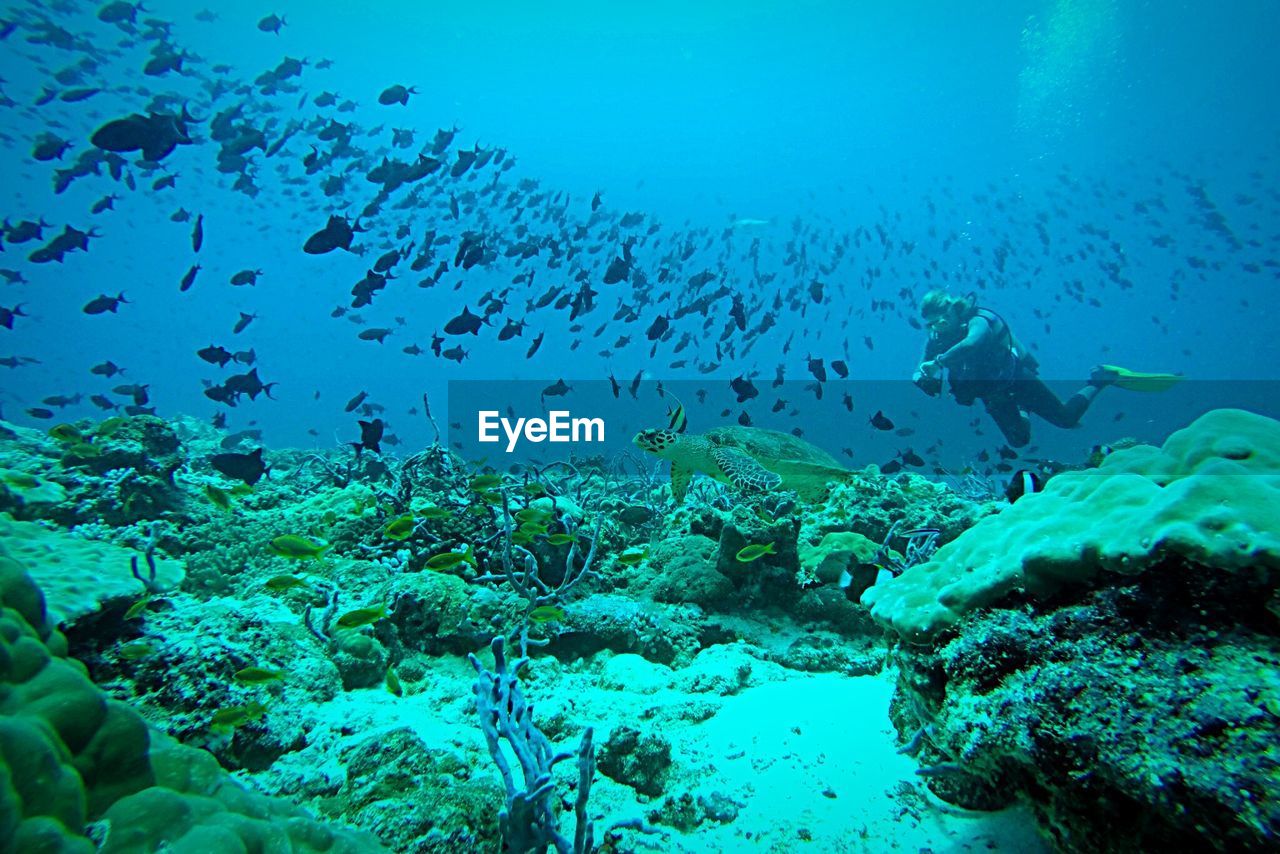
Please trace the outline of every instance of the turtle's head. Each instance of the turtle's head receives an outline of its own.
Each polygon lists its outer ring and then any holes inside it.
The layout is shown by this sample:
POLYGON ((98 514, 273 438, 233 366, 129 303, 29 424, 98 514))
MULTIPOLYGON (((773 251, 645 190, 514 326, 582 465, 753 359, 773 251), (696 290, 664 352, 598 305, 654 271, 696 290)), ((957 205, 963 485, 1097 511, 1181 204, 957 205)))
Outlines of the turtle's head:
POLYGON ((633 439, 633 443, 642 450, 660 456, 674 447, 679 434, 667 429, 651 429, 641 430, 633 439))

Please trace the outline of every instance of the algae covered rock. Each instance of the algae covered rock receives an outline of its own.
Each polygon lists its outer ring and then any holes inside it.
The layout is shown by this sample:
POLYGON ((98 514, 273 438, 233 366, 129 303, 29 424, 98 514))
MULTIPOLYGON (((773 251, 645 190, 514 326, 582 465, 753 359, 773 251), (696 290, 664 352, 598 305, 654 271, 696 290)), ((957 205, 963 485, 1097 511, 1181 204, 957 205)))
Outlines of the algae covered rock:
POLYGON ((950 803, 988 808, 1015 798, 1027 805, 1060 849, 1076 851, 1269 851, 1280 828, 1280 777, 1275 773, 1280 732, 1280 622, 1266 609, 1263 580, 1244 573, 1212 572, 1181 559, 1169 559, 1140 574, 1031 607, 987 609, 968 614, 956 634, 934 646, 898 646, 899 681, 891 715, 901 735, 914 744, 931 790, 950 803))
POLYGON ((700 652, 689 666, 677 673, 677 688, 687 694, 709 693, 721 696, 731 696, 745 689, 783 678, 785 674, 784 668, 776 663, 764 660, 765 652, 742 644, 711 646, 700 652))
POLYGON ((62 485, 39 474, 17 469, 0 468, 0 496, 3 502, 1 508, 15 503, 18 507, 41 504, 56 504, 65 500, 67 492, 62 485))
POLYGON ((610 658, 605 664, 601 677, 601 687, 612 690, 624 691, 646 695, 656 693, 671 686, 674 676, 672 669, 665 665, 649 661, 637 654, 625 653, 610 658))
POLYGON ((630 726, 620 726, 613 730, 597 754, 597 767, 602 774, 634 789, 641 794, 653 797, 663 793, 668 772, 672 763, 670 742, 658 733, 648 731, 644 732, 630 726))
POLYGON ((499 844, 494 816, 503 804, 503 793, 496 779, 475 774, 463 755, 449 747, 430 745, 409 728, 402 726, 363 740, 347 752, 346 778, 340 796, 352 816, 398 850, 437 852, 496 849, 499 844))
POLYGON ((98 452, 78 463, 98 474, 112 469, 129 468, 144 472, 161 472, 170 471, 183 461, 181 457, 181 442, 172 426, 162 419, 149 415, 109 419, 101 424, 96 431, 98 452))
POLYGON ((717 569, 717 543, 703 536, 689 535, 662 540, 652 548, 646 569, 650 575, 644 586, 645 592, 657 601, 672 603, 694 603, 706 606, 712 606, 727 599, 733 591, 733 583, 717 569))
POLYGON ((356 631, 337 631, 335 635, 332 659, 339 672, 345 690, 372 687, 381 684, 385 676, 390 659, 388 651, 376 638, 356 631))
POLYGON ((472 618, 473 601, 467 583, 457 576, 438 572, 424 571, 399 575, 391 582, 390 593, 396 604, 390 618, 399 630, 401 642, 413 649, 428 652, 447 650, 468 651, 484 641, 472 618))

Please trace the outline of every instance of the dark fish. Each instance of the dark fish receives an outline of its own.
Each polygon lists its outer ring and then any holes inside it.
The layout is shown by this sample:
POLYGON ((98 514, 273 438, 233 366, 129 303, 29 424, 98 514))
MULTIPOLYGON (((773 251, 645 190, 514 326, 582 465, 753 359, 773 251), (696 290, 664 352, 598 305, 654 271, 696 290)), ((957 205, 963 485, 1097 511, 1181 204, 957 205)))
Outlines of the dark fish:
POLYGON ((117 406, 111 400, 104 395, 98 394, 90 396, 90 401, 103 410, 108 410, 113 409, 117 406))
POLYGON ((809 372, 820 382, 826 382, 827 376, 823 358, 814 358, 810 357, 807 361, 809 372))
POLYGON ((1039 475, 1032 471, 1023 469, 1015 472, 1006 487, 1005 494, 1009 502, 1014 503, 1025 494, 1041 492, 1043 483, 1039 475))
POLYGON ((257 278, 264 273, 259 269, 244 269, 233 275, 230 280, 230 284, 234 286, 256 285, 257 278))
POLYGON ((382 91, 378 98, 378 103, 384 105, 398 104, 407 105, 410 95, 419 93, 416 87, 407 87, 398 84, 389 87, 382 91))
POLYGON ((345 412, 350 413, 356 410, 365 400, 368 396, 367 391, 362 391, 348 401, 344 409, 345 412))
POLYGON ((202 266, 194 263, 184 275, 180 282, 180 291, 184 292, 190 289, 193 284, 197 274, 202 266))
POLYGON ((240 316, 233 328, 233 334, 237 334, 243 331, 258 315, 240 312, 240 316))
POLYGON ((433 140, 431 147, 431 153, 437 156, 443 153, 452 142, 458 130, 456 127, 449 130, 438 129, 433 140))
POLYGON ((228 477, 240 480, 251 486, 257 483, 269 470, 269 466, 263 462, 263 448, 259 448, 251 453, 224 453, 215 455, 210 458, 210 463, 215 470, 228 477))
MULTIPOLYGON (((456 156, 456 160, 450 170, 450 176, 454 178, 460 177, 476 162, 478 150, 459 150, 455 152, 456 156)), ((451 211, 456 219, 458 218, 456 204, 454 204, 451 211)), ((407 104, 407 94, 405 102, 407 104)))
POLYGON ((39 407, 27 408, 26 413, 34 418, 41 419, 52 419, 56 414, 50 409, 39 407))
POLYGON ((646 336, 649 341, 658 341, 670 328, 669 316, 665 315, 659 315, 651 324, 646 331, 646 336))
POLYGON ((241 374, 233 375, 227 379, 223 386, 227 393, 233 397, 243 394, 247 394, 251 400, 256 400, 257 394, 264 394, 271 399, 270 389, 278 383, 263 383, 255 367, 248 372, 241 374))
POLYGON ((899 452, 899 457, 905 465, 916 467, 922 467, 925 463, 923 459, 910 448, 905 451, 899 452))
POLYGON ((31 155, 36 161, 45 162, 56 159, 61 160, 67 149, 71 146, 71 142, 60 138, 50 133, 46 132, 36 139, 31 155))
POLYGON ((82 311, 87 314, 94 315, 101 314, 107 312, 116 313, 120 304, 130 302, 124 298, 123 291, 115 297, 113 297, 103 294, 91 300, 82 307, 82 311))
POLYGON ((29 317, 26 313, 22 311, 22 304, 18 304, 11 308, 0 307, 0 326, 13 330, 14 321, 16 317, 29 317))
POLYGON ((270 32, 278 35, 280 31, 287 23, 284 16, 278 16, 274 13, 259 20, 256 27, 263 32, 270 32))
POLYGON ((874 416, 870 419, 870 423, 875 429, 883 431, 893 430, 895 425, 889 418, 884 415, 882 411, 878 410, 874 416))
POLYGON ((460 345, 452 348, 447 349, 442 352, 442 356, 447 359, 461 363, 468 354, 460 345))
POLYGON ((104 150, 119 153, 141 151, 144 159, 153 163, 160 162, 178 146, 193 143, 186 126, 191 119, 184 109, 181 115, 157 112, 145 115, 136 113, 104 124, 95 131, 90 140, 93 145, 104 150))
POLYGON ((1003 445, 998 450, 998 454, 1000 458, 1005 460, 1018 459, 1018 453, 1007 445, 1003 445))
POLYGON ((92 374, 109 378, 119 374, 123 374, 125 371, 111 361, 107 361, 94 366, 90 369, 92 374))
POLYGON ((848 378, 849 373, 848 365, 842 360, 833 360, 830 364, 830 366, 835 373, 842 379, 848 378))
POLYGON ((116 386, 111 390, 115 393, 132 397, 137 404, 141 405, 146 403, 148 399, 148 390, 149 386, 145 384, 123 384, 116 386))
POLYGON ((337 249, 343 249, 350 252, 355 233, 363 230, 359 225, 358 220, 353 226, 346 218, 331 214, 328 221, 324 228, 312 234, 304 244, 303 251, 308 254, 324 254, 337 249))
POLYGON ((203 214, 199 214, 196 219, 191 236, 191 244, 193 252, 199 252, 202 246, 203 240, 203 214))
POLYGON ((135 22, 137 13, 141 9, 142 3, 135 5, 124 0, 116 0, 105 5, 98 10, 97 16, 100 21, 107 23, 135 22))
POLYGON ((358 457, 362 450, 368 450, 381 454, 380 443, 383 438, 385 425, 382 419, 374 419, 370 421, 358 421, 361 431, 361 438, 359 442, 350 444, 355 448, 358 457))
POLYGON ((628 278, 631 272, 634 261, 631 251, 636 239, 632 236, 622 245, 622 254, 613 259, 606 270, 603 280, 604 284, 615 284, 628 278))
POLYGON ((4 238, 10 243, 16 244, 26 242, 35 239, 43 239, 43 229, 51 226, 41 218, 37 221, 24 220, 14 225, 10 225, 5 220, 4 231, 4 238))
POLYGON ((197 355, 203 360, 209 363, 225 367, 233 358, 231 353, 221 346, 211 345, 197 351, 197 355))
POLYGON ((537 351, 541 345, 544 338, 545 333, 540 332, 533 340, 526 353, 526 359, 531 358, 537 351))
POLYGON ((540 399, 550 396, 563 396, 573 389, 567 385, 563 379, 558 379, 557 382, 544 388, 541 393, 540 399))
POLYGON ((361 331, 358 335, 358 339, 368 341, 376 341, 379 343, 383 343, 386 337, 392 333, 392 330, 388 328, 372 327, 361 331))
POLYGON ((881 474, 890 475, 895 474, 901 471, 903 467, 902 463, 898 460, 894 459, 880 467, 881 474))
POLYGON ((527 324, 523 321, 516 321, 513 319, 508 319, 505 325, 499 332, 497 337, 499 341, 504 341, 521 335, 523 330, 527 324))
POLYGON ((477 335, 480 328, 485 322, 484 318, 471 313, 468 307, 464 307, 463 312, 446 323, 444 330, 447 334, 454 335, 470 334, 477 335))
POLYGON ((742 403, 759 396, 759 392, 751 381, 741 376, 731 380, 730 384, 731 388, 737 396, 737 402, 742 403))

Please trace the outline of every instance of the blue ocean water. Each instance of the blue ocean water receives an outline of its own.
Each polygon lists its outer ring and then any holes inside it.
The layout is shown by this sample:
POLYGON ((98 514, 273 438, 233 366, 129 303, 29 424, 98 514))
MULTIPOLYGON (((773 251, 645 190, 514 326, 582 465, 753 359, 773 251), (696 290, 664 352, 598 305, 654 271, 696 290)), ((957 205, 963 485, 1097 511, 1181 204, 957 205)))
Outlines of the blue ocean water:
MULTIPOLYGON (((885 546, 917 526, 951 541, 994 509, 955 508, 910 479, 896 517, 858 517, 852 497, 825 517, 698 491, 699 512, 668 506, 670 477, 631 442, 641 428, 755 426, 803 437, 849 470, 908 471, 957 489, 977 478, 1002 507, 1011 475, 1094 466, 1117 444, 1160 443, 1210 410, 1232 407, 1280 418, 1274 317, 1280 313, 1279 14, 1266 0, 1218 4, 1132 0, 681 2, 305 3, 31 2, 0 6, 0 246, 0 418, 73 443, 110 417, 151 413, 180 430, 186 458, 150 464, 185 496, 160 510, 86 499, 123 467, 85 475, 75 454, 29 468, 35 433, 13 434, 2 469, 50 478, 75 499, 11 499, 15 517, 144 552, 189 559, 186 615, 221 597, 250 603, 308 548, 358 567, 333 584, 376 625, 434 554, 468 554, 496 573, 504 534, 495 493, 462 480, 457 506, 434 468, 430 511, 469 505, 490 527, 437 532, 399 465, 438 465, 436 440, 510 491, 573 457, 573 497, 611 519, 636 511, 639 535, 621 523, 602 539, 597 594, 682 604, 636 569, 698 554, 729 579, 752 543, 777 542, 794 571, 828 534, 859 534, 885 546), (1156 393, 1104 387, 1077 426, 1062 430, 1033 414, 1029 443, 1003 436, 983 407, 925 395, 912 381, 928 339, 919 304, 934 288, 973 298, 1026 346, 1055 394, 1067 400, 1101 363, 1178 377, 1156 393), (603 419, 608 437, 562 449, 530 441, 510 452, 477 440, 477 410, 532 419, 557 408, 603 419), (239 479, 258 490, 239 529, 205 517, 239 479), (261 449, 273 465, 261 485, 211 455, 261 449), (348 245, 318 254, 303 247, 339 223, 355 227, 348 245), (612 460, 652 483, 586 476, 586 461, 612 460), (247 438, 217 447, 195 422, 247 438), (356 471, 373 456, 394 463, 395 496, 386 471, 356 471), (393 523, 407 517, 413 548, 399 546, 393 523)), ((695 615, 594 606, 620 622, 670 628, 673 639, 558 641, 542 685, 584 684, 600 650, 684 667, 687 654, 769 635, 739 629, 780 601, 768 584, 731 608, 684 577, 695 615)), ((67 633, 101 685, 163 711, 172 698, 146 695, 95 631, 67 633)), ((838 691, 861 703, 865 687, 820 680, 882 667, 792 655, 786 666, 825 674, 796 692, 807 715, 838 691)), ((880 651, 880 627, 805 599, 776 635, 809 631, 808 618, 880 651)), ((431 673, 377 630, 365 630, 394 651, 357 690, 378 689, 400 668, 411 695, 430 693, 431 673)), ((500 622, 477 593, 469 604, 487 616, 431 648, 455 663, 500 622)), ((308 601, 295 591, 282 620, 327 644, 310 611, 340 614, 336 593, 308 601)), ((292 766, 261 788, 316 807, 331 793, 292 766)), ((263 774, 243 745, 205 743, 169 720, 170 733, 214 751, 225 767, 263 774)), ((883 761, 899 763, 880 688, 860 726, 882 729, 883 761)), ((899 693, 891 717, 903 741, 934 729, 899 693)), ((829 719, 816 714, 756 769, 761 772, 829 719)), ((744 754, 728 724, 711 740, 726 768, 744 754)), ((786 704, 774 697, 718 717, 740 723, 786 704)), ((584 539, 589 523, 553 505, 562 536, 584 539)), ((824 813, 812 821, 819 841, 853 837, 824 813)), ((921 775, 943 780, 956 769, 935 754, 921 775)), ((947 802, 984 810, 998 801, 971 792, 947 802)), ((792 588, 835 590, 835 578, 807 578, 792 588)), ((902 838, 942 846, 951 828, 902 838)), ((570 578, 584 554, 553 552, 570 578)), ((704 850, 751 849, 751 834, 704 850)), ((811 829, 787 827, 786 851, 811 829)), ((1248 546, 1267 553, 1265 524, 1248 546)), ((540 606, 573 609, 568 594, 540 606)))
MULTIPOLYGON (((6 38, 8 220, 28 219, 97 230, 88 250, 44 266, 21 262, 35 242, 7 248, 6 261, 30 284, 6 285, 4 304, 34 316, 5 331, 5 353, 40 359, 6 376, 5 414, 19 420, 45 396, 107 389, 88 369, 108 358, 149 389, 158 412, 216 413, 198 381, 225 375, 195 355, 209 343, 254 353, 278 403, 260 399, 227 412, 232 429, 255 424, 272 443, 326 445, 353 427, 338 407, 362 389, 387 408, 388 425, 411 445, 426 440, 425 423, 405 413, 426 391, 441 399, 448 379, 602 379, 609 373, 671 379, 744 375, 806 377, 804 355, 847 360, 855 379, 909 378, 925 336, 906 321, 929 286, 978 291, 1036 351, 1046 377, 1079 378, 1100 361, 1212 380, 1270 378, 1275 343, 1255 325, 1274 310, 1274 112, 1266 107, 1277 61, 1265 47, 1276 24, 1265 3, 1239 3, 1209 15, 1196 6, 1080 2, 951 4, 649 4, 628 9, 566 3, 485 7, 312 5, 292 13, 278 34, 259 32, 257 4, 222 3, 206 24, 188 4, 156 7, 169 37, 138 38, 71 3, 58 25, 81 36, 84 50, 38 47, 20 30, 6 38), (364 177, 387 153, 410 161, 439 128, 458 127, 451 149, 502 149, 517 165, 501 175, 504 189, 531 180, 555 212, 534 235, 555 235, 563 255, 599 191, 604 213, 585 233, 578 262, 547 269, 550 252, 446 274, 429 290, 405 267, 360 315, 368 326, 393 329, 384 344, 357 340, 358 325, 330 316, 379 254, 434 233, 454 237, 488 216, 473 203, 457 221, 447 211, 448 196, 483 189, 497 169, 441 180, 394 192, 355 243, 365 254, 303 255, 301 243, 334 212, 356 218, 379 190, 364 177), (145 108, 161 95, 203 120, 242 102, 244 123, 274 141, 295 121, 304 125, 269 159, 257 148, 249 156, 254 197, 231 189, 238 173, 220 173, 206 123, 131 192, 105 174, 77 180, 54 196, 51 174, 91 148, 87 138, 106 121, 145 108), (776 324, 745 356, 716 358, 706 345, 729 316, 727 298, 680 324, 652 354, 643 333, 655 317, 696 294, 669 285, 640 300, 598 280, 628 234, 644 237, 636 256, 651 282, 664 267, 676 286, 706 269, 747 297, 753 323, 768 311, 776 324), (485 335, 445 337, 468 352, 464 364, 401 352, 441 334, 443 320, 510 286, 485 335), (563 310, 526 311, 525 301, 581 271, 585 271, 601 305, 572 333, 563 310), (325 120, 351 123, 358 152, 307 175, 302 162, 325 120), (75 83, 105 89, 84 102, 32 104, 89 56, 75 83), (188 56, 182 73, 141 74, 149 49, 161 43, 188 56), (303 60, 302 72, 269 95, 252 82, 287 57, 303 60), (60 161, 33 163, 31 141, 48 130, 72 142, 60 161), (817 279, 827 286, 821 305, 802 297, 773 311, 767 301, 817 279), (115 314, 82 315, 89 298, 122 292, 132 301, 115 314), (190 222, 171 222, 179 208, 204 217, 205 247, 190 251, 190 222), (418 89, 405 105, 378 105, 377 93, 397 82, 418 89), (747 251, 758 238, 761 269, 780 274, 766 285, 749 280, 747 251), (504 319, 529 321, 521 339, 494 341, 504 319), (258 285, 233 289, 227 280, 240 269, 262 269, 258 285), (350 113, 313 105, 323 91, 355 103, 350 113), (670 347, 686 332, 697 341, 680 369, 670 347), (675 266, 665 257, 688 236, 696 251, 675 266), (189 293, 178 293, 178 282, 194 261, 202 266, 189 293), (108 193, 120 196, 112 210, 91 216, 88 208, 108 193), (413 132, 411 147, 389 148, 393 127, 413 132), (330 175, 343 176, 343 192, 325 197, 321 186, 330 175), (259 317, 239 336, 230 331, 242 310, 259 317), (636 308, 635 321, 610 320, 618 303, 636 308), (536 359, 522 358, 531 337, 546 334, 536 359), (174 187, 146 192, 157 175, 174 174, 174 187), (630 211, 643 224, 615 232, 616 221, 630 211), (799 249, 808 262, 784 264, 799 249)), ((521 201, 490 218, 496 249, 511 245, 521 201)), ((938 407, 928 417, 958 424, 966 412, 938 407)), ((66 417, 96 412, 86 399, 66 417)))

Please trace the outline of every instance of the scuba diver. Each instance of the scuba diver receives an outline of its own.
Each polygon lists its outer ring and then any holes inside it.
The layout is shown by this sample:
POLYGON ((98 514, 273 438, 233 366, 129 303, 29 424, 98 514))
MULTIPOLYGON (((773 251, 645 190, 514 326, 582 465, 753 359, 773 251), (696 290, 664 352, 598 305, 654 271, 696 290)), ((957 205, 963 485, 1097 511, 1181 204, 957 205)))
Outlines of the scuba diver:
POLYGON ((1033 413, 1060 428, 1075 427, 1101 390, 1110 385, 1145 391, 1161 391, 1182 379, 1179 375, 1138 373, 1107 364, 1095 367, 1087 384, 1064 402, 1037 376, 1038 361, 1018 340, 1008 325, 996 312, 978 305, 975 293, 960 298, 937 288, 926 294, 921 303, 921 315, 930 333, 922 361, 912 378, 915 384, 932 397, 942 391, 942 370, 947 370, 951 395, 962 405, 969 406, 979 398, 1011 447, 1027 446, 1031 437, 1029 413, 1033 413))

